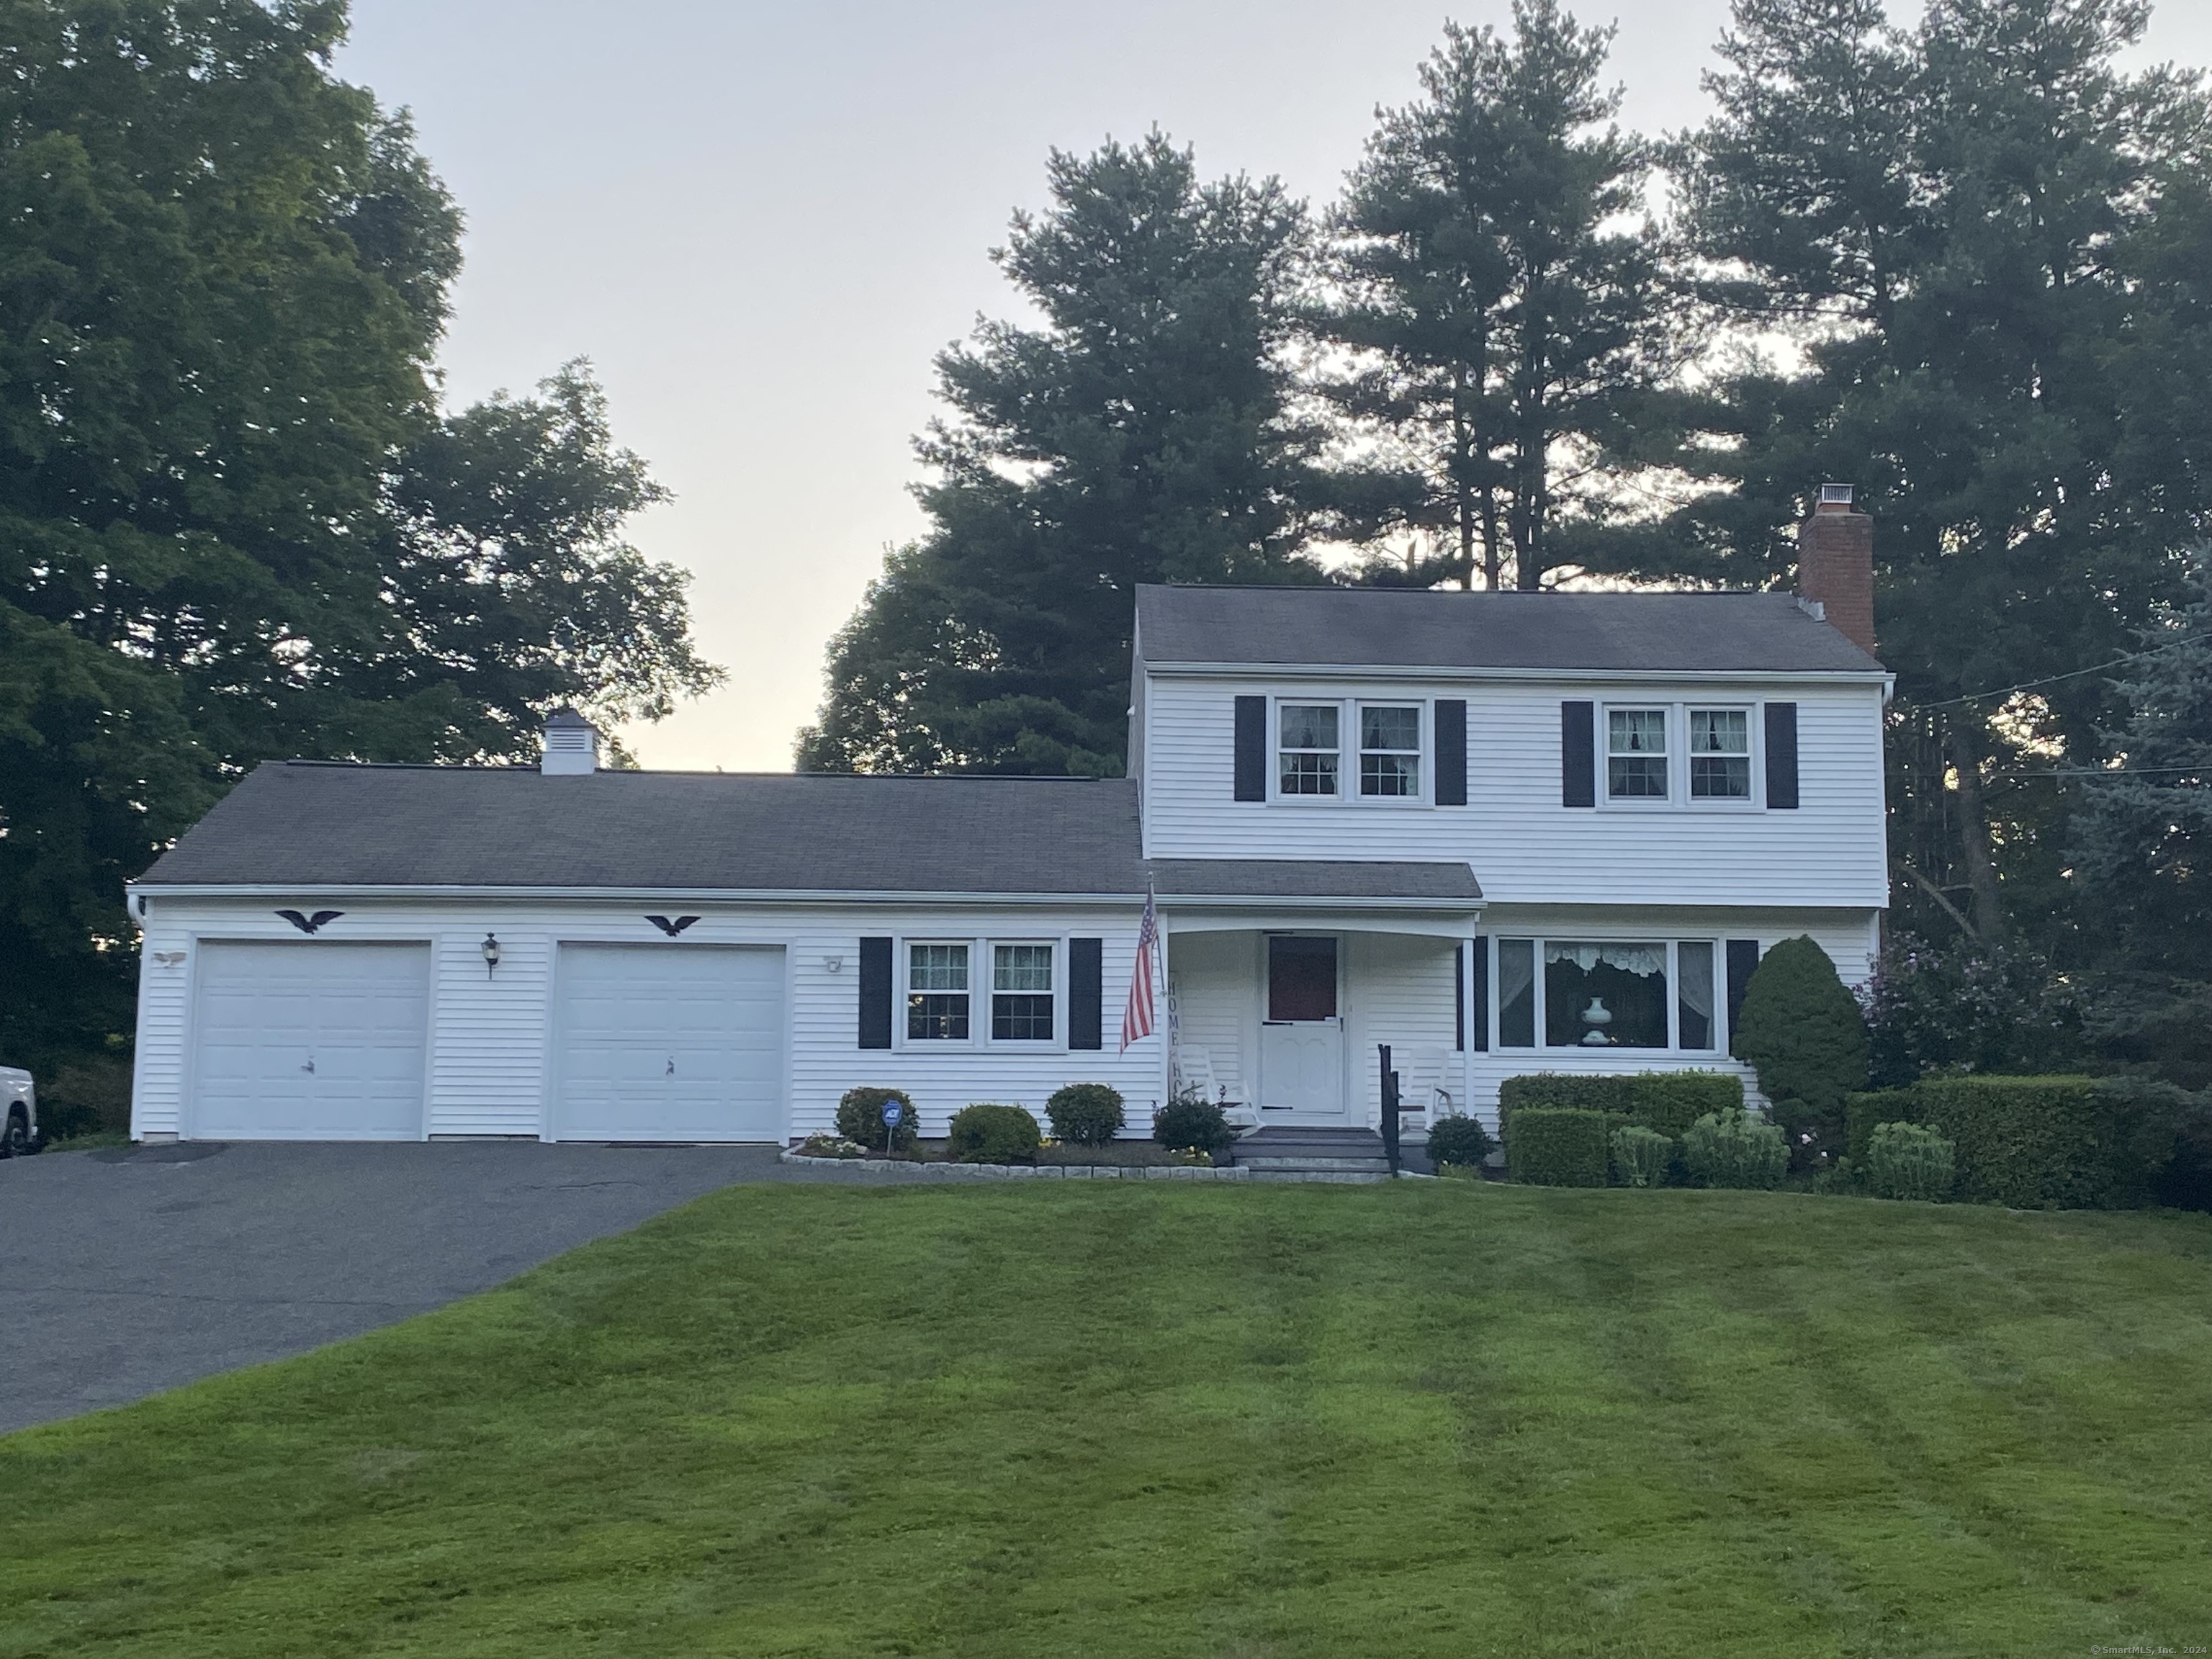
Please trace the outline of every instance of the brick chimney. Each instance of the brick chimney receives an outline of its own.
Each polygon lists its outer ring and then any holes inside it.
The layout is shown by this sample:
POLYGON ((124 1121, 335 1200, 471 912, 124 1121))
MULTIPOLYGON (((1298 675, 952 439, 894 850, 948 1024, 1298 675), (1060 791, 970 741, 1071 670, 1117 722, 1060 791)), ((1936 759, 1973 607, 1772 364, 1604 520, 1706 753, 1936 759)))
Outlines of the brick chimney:
POLYGON ((1797 593, 1801 600, 1819 605, 1826 620, 1869 653, 1876 654, 1873 600, 1873 531, 1871 516, 1854 509, 1852 485, 1822 484, 1814 512, 1798 526, 1797 593))

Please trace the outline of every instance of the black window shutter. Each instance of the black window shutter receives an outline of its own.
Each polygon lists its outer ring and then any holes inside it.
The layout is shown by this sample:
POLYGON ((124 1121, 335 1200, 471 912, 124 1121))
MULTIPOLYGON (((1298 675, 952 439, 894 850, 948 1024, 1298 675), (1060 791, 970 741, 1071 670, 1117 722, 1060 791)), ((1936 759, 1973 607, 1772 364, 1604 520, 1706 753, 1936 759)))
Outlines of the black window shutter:
POLYGON ((1103 1049, 1103 940, 1096 938, 1075 938, 1069 940, 1069 983, 1068 1040, 1071 1049, 1096 1050, 1103 1049))
POLYGON ((1467 1045, 1467 946, 1462 943, 1455 947, 1455 1051, 1465 1051, 1467 1045))
POLYGON ((860 939, 859 980, 858 1046, 862 1048, 889 1049, 892 1045, 892 939, 889 937, 865 937, 860 939))
POLYGON ((1435 771, 1435 799, 1437 805, 1463 805, 1467 804, 1467 704, 1464 700, 1438 700, 1434 706, 1433 725, 1436 750, 1435 771))
POLYGON ((1568 808, 1595 806, 1595 705, 1589 701, 1567 701, 1561 703, 1562 803, 1568 808))
POLYGON ((1474 939, 1472 981, 1472 1048, 1476 1052, 1487 1052, 1490 1048, 1488 1014, 1490 941, 1486 936, 1474 939))
POLYGON ((1239 802, 1267 800, 1267 697, 1239 696, 1235 698, 1234 753, 1234 799, 1239 802))
POLYGON ((1748 982, 1758 964, 1760 954, 1759 942, 1754 939, 1729 939, 1725 945, 1726 981, 1726 1003, 1730 1047, 1733 1050, 1739 1014, 1748 982))
POLYGON ((1765 707, 1766 805, 1771 809, 1798 809, 1799 792, 1797 705, 1794 702, 1768 702, 1765 707))

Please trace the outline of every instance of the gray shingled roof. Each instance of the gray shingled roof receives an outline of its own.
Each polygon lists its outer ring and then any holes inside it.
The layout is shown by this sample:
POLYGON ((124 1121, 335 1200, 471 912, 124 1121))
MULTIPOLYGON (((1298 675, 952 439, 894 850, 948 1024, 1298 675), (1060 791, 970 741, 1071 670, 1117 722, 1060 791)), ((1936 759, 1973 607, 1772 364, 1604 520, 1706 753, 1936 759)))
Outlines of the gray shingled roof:
POLYGON ((1647 672, 1880 672, 1880 664, 1829 623, 1810 616, 1790 594, 1759 592, 1467 592, 1428 590, 1142 586, 1136 591, 1139 637, 1146 662, 1647 672))
MULTIPOLYGON (((289 762, 259 766, 144 876, 149 884, 554 888, 675 890, 1141 894, 1145 887, 1134 784, 1126 780, 890 777, 614 772, 547 777, 531 769, 367 766, 289 762)), ((1475 899, 1480 892, 1465 864, 1172 860, 1155 866, 1160 893, 1217 896, 1475 899)))

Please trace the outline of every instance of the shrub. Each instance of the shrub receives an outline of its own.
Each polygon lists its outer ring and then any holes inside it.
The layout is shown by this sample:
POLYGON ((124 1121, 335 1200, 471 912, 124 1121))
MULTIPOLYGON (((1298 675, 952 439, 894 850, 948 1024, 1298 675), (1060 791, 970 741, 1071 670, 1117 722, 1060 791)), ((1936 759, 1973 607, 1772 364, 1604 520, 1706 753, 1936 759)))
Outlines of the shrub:
POLYGON ((1753 1066, 1800 1164, 1816 1164, 1843 1149, 1846 1097, 1868 1085, 1869 1049, 1865 1024, 1856 999, 1843 984, 1828 954, 1808 935, 1779 942, 1764 956, 1747 987, 1734 1033, 1734 1054, 1753 1066))
POLYGON ((1613 1177, 1626 1186, 1635 1188, 1656 1187, 1664 1183, 1671 1164, 1675 1142, 1671 1138, 1640 1126, 1633 1124, 1613 1129, 1610 1137, 1613 1177))
POLYGON ((1880 1123, 1896 1121, 1917 1122, 1920 1110, 1914 1091, 1905 1087, 1855 1093, 1847 1097, 1845 1110, 1847 1154, 1852 1163, 1863 1168, 1867 1158, 1873 1131, 1880 1123))
POLYGON ((1235 1143, 1236 1132, 1227 1122, 1220 1106, 1205 1099, 1202 1094, 1191 1091, 1173 1098, 1156 1113, 1153 1121, 1153 1137, 1158 1144, 1171 1148, 1189 1148, 1210 1153, 1218 1152, 1235 1143))
POLYGON ((1449 1164, 1472 1168, 1481 1164, 1492 1151, 1492 1139, 1479 1120, 1470 1115, 1453 1115, 1442 1118, 1431 1126, 1426 1138, 1426 1155, 1439 1170, 1449 1164))
POLYGON ((879 1151, 886 1146, 886 1130, 881 1115, 884 1104, 893 1098, 900 1101, 904 1108, 900 1122, 891 1133, 890 1146, 893 1150, 910 1149, 918 1136, 919 1115, 910 1095, 903 1090, 860 1086, 848 1089, 840 1099, 836 1115, 836 1126, 839 1135, 879 1151))
POLYGON ((1079 1146, 1094 1146, 1110 1143, 1125 1125, 1124 1099, 1120 1092, 1108 1085, 1092 1083, 1066 1085, 1054 1093, 1047 1102, 1046 1111, 1055 1139, 1079 1146))
POLYGON ((978 1103, 969 1105, 953 1115, 948 1132, 948 1150, 954 1162, 981 1164, 1033 1163, 1042 1143, 1039 1127, 1034 1117, 1019 1105, 978 1103))
POLYGON ((1869 1189, 1879 1198, 1936 1202, 1948 1199, 1954 1182, 1954 1145, 1933 1129, 1904 1121, 1888 1121, 1876 1126, 1869 1138, 1865 1169, 1869 1189))
POLYGON ((1731 1117, 1711 1114, 1697 1120, 1683 1139, 1683 1158, 1686 1171, 1696 1183, 1711 1188, 1769 1189, 1779 1187, 1788 1167, 1789 1148, 1782 1130, 1739 1112, 1731 1117))
POLYGON ((2136 1080, 2059 1077, 1957 1077, 1925 1079, 1914 1089, 1917 1120, 1938 1130, 1954 1144, 1960 1197, 2014 1207, 2124 1207, 2145 1202, 2154 1182, 2172 1159, 2176 1124, 2169 1099, 2136 1080))
POLYGON ((1500 1089, 1500 1128, 1510 1134, 1510 1113, 1524 1105, 1609 1111, 1660 1133, 1678 1139, 1698 1115, 1741 1109, 1744 1097, 1740 1078, 1705 1069, 1670 1072, 1644 1072, 1631 1075, 1531 1074, 1505 1079, 1500 1089))
POLYGON ((1611 1158, 1609 1134, 1619 1121, 1613 1114, 1583 1109, 1523 1106, 1515 1113, 1505 1139, 1509 1170, 1515 1181, 1550 1186, 1601 1187, 1607 1185, 1611 1158))
POLYGON ((797 1151, 804 1157, 853 1159, 865 1158, 868 1149, 842 1135, 818 1133, 808 1136, 797 1151))
POLYGON ((2030 950, 1963 941, 1941 946, 1900 930, 1880 957, 1864 997, 1874 1076, 1882 1085, 1905 1086, 1929 1070, 2057 1073, 2075 1066, 2086 1052, 2081 1013, 2074 988, 2030 950))

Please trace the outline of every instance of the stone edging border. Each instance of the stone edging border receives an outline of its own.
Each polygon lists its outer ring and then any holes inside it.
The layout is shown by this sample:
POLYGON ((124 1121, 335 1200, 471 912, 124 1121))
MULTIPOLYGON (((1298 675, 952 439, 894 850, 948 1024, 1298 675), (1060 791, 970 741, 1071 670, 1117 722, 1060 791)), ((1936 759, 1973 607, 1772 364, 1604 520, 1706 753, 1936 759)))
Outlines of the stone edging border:
POLYGON ((807 1157, 788 1147, 779 1150, 779 1161, 793 1164, 828 1169, 857 1169, 881 1172, 889 1179, 894 1170, 908 1179, 1147 1179, 1249 1182, 1254 1172, 1248 1167, 1082 1165, 973 1164, 807 1157))

